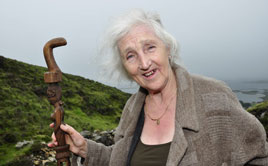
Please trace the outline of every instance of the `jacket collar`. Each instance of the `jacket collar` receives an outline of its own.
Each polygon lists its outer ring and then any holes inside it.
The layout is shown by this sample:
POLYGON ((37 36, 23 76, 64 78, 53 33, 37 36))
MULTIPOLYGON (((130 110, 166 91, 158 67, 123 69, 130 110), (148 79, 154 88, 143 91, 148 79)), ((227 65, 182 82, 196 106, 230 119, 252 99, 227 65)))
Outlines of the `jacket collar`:
POLYGON ((197 117, 195 103, 195 99, 193 83, 192 79, 189 73, 182 67, 174 63, 172 67, 175 72, 177 84, 177 91, 176 112, 176 123, 179 123, 182 128, 184 129, 188 129, 194 131, 199 131, 199 125, 197 117))

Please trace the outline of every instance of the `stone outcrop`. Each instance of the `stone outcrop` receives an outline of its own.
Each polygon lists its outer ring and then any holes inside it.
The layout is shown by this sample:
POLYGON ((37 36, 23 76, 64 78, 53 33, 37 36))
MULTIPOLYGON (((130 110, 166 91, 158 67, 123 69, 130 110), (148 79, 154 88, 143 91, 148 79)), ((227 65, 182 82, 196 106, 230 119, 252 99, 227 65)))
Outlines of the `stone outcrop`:
MULTIPOLYGON (((32 141, 26 141, 18 142, 15 147, 19 149, 27 145, 32 145, 31 153, 30 156, 27 156, 23 157, 19 160, 14 163, 10 163, 10 166, 14 166, 18 164, 19 162, 19 165, 23 166, 23 162, 24 163, 26 164, 25 166, 30 164, 31 165, 37 166, 41 166, 56 165, 56 158, 55 160, 56 152, 51 148, 47 147, 47 143, 43 142, 35 142, 31 140, 32 141), (27 160, 27 164, 23 160, 27 160)), ((113 139, 115 130, 105 131, 100 131, 96 130, 92 132, 88 131, 83 131, 82 130, 81 135, 88 139, 90 139, 99 143, 102 143, 107 146, 114 144, 114 143, 113 139)))
POLYGON ((100 131, 96 130, 93 132, 87 131, 83 131, 82 130, 81 135, 88 139, 90 139, 94 141, 99 143, 103 143, 104 145, 109 146, 113 144, 114 144, 114 139, 113 141, 115 130, 105 131, 100 131))

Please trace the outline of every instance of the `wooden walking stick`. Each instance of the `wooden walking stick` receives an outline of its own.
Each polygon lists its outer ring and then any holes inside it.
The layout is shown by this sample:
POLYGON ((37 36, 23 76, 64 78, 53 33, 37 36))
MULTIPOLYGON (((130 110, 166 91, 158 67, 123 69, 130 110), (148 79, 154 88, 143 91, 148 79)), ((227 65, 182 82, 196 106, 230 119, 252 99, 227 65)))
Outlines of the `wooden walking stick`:
POLYGON ((47 93, 48 99, 55 109, 53 115, 52 113, 51 118, 54 123, 54 133, 56 137, 57 143, 58 141, 58 146, 54 148, 56 151, 57 166, 62 166, 64 162, 65 164, 66 162, 66 166, 70 166, 70 162, 69 157, 70 157, 69 146, 65 141, 65 132, 60 129, 60 125, 65 122, 64 121, 64 116, 63 103, 61 100, 61 88, 58 83, 62 81, 62 73, 58 66, 57 65, 53 55, 53 48, 66 45, 67 43, 65 39, 63 38, 56 38, 51 40, 46 43, 43 50, 44 52, 44 56, 48 67, 48 71, 44 75, 44 81, 49 84, 48 85, 47 93))

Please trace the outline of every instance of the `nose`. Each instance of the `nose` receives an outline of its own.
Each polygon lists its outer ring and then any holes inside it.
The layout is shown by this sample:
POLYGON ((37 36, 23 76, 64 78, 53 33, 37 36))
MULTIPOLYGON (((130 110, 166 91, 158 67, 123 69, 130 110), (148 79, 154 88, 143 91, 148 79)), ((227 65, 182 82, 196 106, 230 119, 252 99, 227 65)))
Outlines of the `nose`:
POLYGON ((152 63, 150 58, 144 55, 145 54, 140 54, 139 59, 139 68, 140 70, 144 70, 145 71, 149 69, 152 63))

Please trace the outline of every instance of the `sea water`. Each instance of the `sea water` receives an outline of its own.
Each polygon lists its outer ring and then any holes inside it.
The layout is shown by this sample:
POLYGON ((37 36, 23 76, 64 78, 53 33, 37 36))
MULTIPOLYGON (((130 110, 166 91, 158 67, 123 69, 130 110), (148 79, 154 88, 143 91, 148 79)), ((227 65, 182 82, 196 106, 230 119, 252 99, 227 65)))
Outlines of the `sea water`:
POLYGON ((237 96, 239 100, 244 102, 245 103, 253 103, 262 102, 264 97, 267 95, 268 89, 268 81, 225 81, 231 88, 233 91, 237 96))

